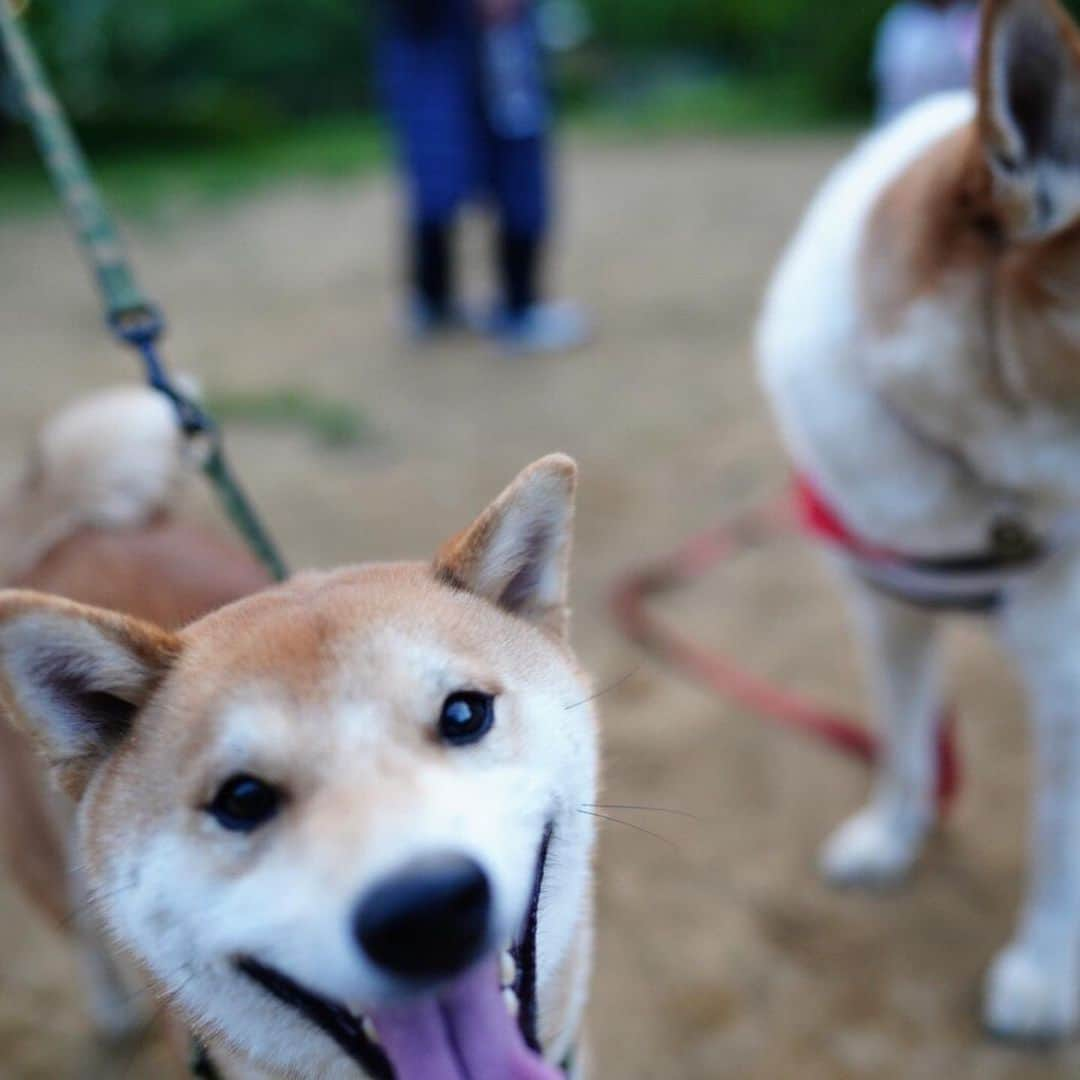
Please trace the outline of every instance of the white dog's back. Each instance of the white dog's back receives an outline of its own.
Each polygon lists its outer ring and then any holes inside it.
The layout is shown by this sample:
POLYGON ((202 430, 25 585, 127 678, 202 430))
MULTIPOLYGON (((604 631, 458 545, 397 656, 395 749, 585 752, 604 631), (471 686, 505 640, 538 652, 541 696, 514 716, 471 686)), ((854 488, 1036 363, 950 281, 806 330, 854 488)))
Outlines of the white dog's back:
POLYGON ((973 119, 974 97, 967 91, 939 95, 909 110, 885 128, 867 137, 850 157, 837 167, 813 200, 784 255, 769 288, 761 317, 758 341, 763 373, 771 392, 783 399, 787 382, 803 368, 852 362, 859 329, 858 290, 858 259, 868 217, 886 187, 934 143, 973 119))

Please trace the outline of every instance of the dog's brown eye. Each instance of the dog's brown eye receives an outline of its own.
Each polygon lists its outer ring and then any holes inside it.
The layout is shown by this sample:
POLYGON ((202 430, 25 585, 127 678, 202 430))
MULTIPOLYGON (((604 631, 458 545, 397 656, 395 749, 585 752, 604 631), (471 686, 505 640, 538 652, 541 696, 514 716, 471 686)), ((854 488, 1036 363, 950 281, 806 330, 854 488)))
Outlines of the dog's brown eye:
POLYGON ((472 691, 462 691, 450 695, 444 702, 439 722, 439 733, 443 740, 455 746, 466 745, 477 741, 486 735, 494 723, 494 700, 491 695, 472 691))
POLYGON ((281 801, 280 793, 268 783, 248 775, 236 775, 227 780, 221 787, 207 809, 222 827, 231 831, 251 832, 267 822, 277 814, 281 801))

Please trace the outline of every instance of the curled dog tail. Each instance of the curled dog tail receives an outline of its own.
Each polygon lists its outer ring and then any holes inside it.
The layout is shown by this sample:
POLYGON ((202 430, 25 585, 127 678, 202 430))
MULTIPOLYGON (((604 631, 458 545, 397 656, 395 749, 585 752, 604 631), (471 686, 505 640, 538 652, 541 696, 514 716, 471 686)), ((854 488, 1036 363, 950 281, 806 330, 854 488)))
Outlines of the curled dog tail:
POLYGON ((52 416, 40 429, 15 491, 0 508, 0 582, 9 581, 29 570, 59 544, 86 528, 117 529, 142 526, 173 503, 190 468, 190 453, 170 403, 160 393, 140 386, 106 390, 80 400, 52 416))

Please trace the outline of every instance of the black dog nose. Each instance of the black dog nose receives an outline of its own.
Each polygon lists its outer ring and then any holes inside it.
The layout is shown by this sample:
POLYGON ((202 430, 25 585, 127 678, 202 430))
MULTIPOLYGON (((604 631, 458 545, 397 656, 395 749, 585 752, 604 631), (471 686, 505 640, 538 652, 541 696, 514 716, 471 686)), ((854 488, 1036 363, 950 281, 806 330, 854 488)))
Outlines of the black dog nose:
POLYGON ((475 861, 463 855, 449 853, 419 858, 379 882, 361 902, 354 919, 354 935, 370 959, 388 973, 414 979, 446 978, 463 971, 482 955, 490 937, 491 889, 487 875, 475 861))

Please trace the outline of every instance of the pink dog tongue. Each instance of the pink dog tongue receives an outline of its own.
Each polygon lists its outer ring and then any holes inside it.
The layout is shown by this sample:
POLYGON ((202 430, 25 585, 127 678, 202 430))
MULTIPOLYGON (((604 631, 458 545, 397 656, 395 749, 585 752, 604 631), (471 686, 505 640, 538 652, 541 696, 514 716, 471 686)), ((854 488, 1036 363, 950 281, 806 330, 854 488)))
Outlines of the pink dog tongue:
POLYGON ((482 964, 465 975, 437 999, 431 998, 382 1010, 371 1015, 383 1048, 395 1068, 396 1080, 559 1080, 559 1074, 526 1046, 517 1023, 508 1013, 499 987, 498 960, 482 964))

